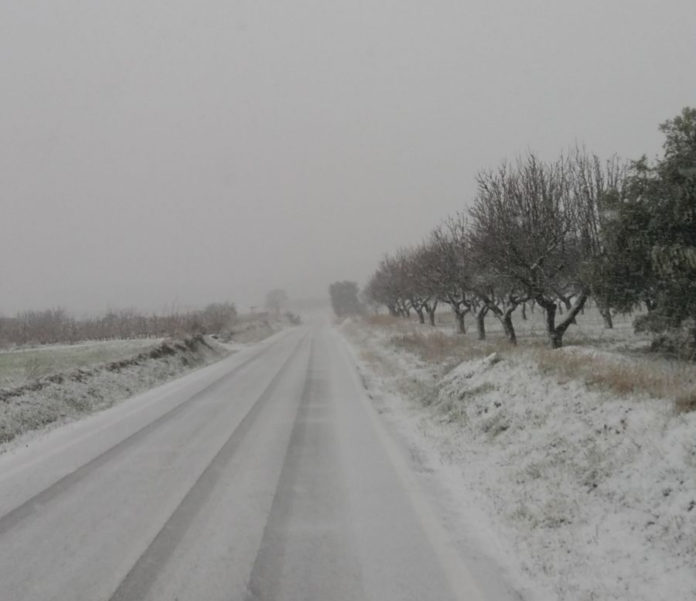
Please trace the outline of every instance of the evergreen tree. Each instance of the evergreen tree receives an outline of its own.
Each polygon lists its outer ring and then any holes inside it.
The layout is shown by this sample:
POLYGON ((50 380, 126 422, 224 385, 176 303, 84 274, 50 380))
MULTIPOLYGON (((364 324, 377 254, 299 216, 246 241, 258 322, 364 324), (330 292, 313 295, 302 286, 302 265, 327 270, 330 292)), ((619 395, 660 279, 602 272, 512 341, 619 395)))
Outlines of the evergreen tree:
MULTIPOLYGON (((690 328, 696 318, 696 108, 684 108, 681 114, 661 125, 660 129, 665 135, 664 156, 652 164, 644 157, 632 165, 622 199, 612 199, 614 216, 607 231, 607 260, 604 266, 605 287, 613 289, 612 302, 619 310, 629 310, 644 301, 649 314, 636 322, 636 327, 659 333, 685 327, 690 328)), ((696 340, 687 344, 696 346, 696 340)))

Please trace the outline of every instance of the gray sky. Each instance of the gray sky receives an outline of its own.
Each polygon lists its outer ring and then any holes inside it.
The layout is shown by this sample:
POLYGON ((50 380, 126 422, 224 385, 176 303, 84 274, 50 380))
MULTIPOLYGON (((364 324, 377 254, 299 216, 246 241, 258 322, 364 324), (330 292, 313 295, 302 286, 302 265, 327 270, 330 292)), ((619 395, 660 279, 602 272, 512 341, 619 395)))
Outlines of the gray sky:
POLYGON ((260 302, 269 288, 284 287, 291 297, 324 295, 331 280, 352 279, 363 283, 384 252, 421 240, 443 217, 465 207, 474 192, 474 173, 529 148, 551 158, 577 140, 599 155, 654 156, 661 150, 658 124, 696 102, 696 2, 692 0, 431 0, 276 0, 0 0, 0 314, 62 305, 76 314, 130 306, 147 310, 233 299, 241 308, 260 302))

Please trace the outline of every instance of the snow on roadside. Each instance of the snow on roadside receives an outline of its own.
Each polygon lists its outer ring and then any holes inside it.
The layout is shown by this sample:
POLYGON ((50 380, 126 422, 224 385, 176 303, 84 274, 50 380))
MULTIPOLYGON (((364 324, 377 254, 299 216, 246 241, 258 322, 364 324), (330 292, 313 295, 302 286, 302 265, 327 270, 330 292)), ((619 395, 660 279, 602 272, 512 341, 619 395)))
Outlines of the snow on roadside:
POLYGON ((446 464, 441 473, 451 475, 450 488, 473 500, 488 522, 478 524, 479 531, 510 544, 513 554, 498 543, 489 546, 525 599, 593 600, 619 600, 696 599, 696 412, 676 414, 672 402, 644 397, 620 397, 588 387, 579 380, 563 381, 542 373, 532 361, 521 354, 501 354, 463 362, 442 378, 437 366, 426 364, 407 352, 394 349, 383 332, 354 323, 341 328, 363 358, 360 366, 365 382, 378 403, 387 405, 403 435, 424 454, 433 454, 433 464, 446 464))
POLYGON ((229 354, 231 350, 221 344, 201 336, 178 341, 166 341, 130 357, 93 366, 79 368, 42 377, 19 387, 0 389, 0 453, 6 450, 12 445, 17 444, 19 437, 30 435, 48 426, 55 426, 105 408, 193 369, 209 364, 229 354))

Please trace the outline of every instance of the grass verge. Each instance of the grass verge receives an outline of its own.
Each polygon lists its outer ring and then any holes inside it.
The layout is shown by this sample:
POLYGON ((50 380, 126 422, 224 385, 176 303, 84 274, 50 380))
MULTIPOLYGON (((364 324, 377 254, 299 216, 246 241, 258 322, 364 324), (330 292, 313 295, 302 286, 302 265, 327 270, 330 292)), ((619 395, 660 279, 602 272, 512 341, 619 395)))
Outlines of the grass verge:
POLYGON ((390 345, 395 349, 411 353, 427 364, 437 364, 443 373, 464 361, 478 359, 496 353, 505 357, 531 360, 542 373, 553 376, 562 383, 575 379, 580 380, 592 388, 607 391, 623 397, 641 395, 673 401, 676 413, 696 411, 696 364, 681 360, 658 357, 638 357, 634 355, 602 351, 591 345, 577 345, 554 350, 544 347, 538 340, 524 341, 518 346, 510 346, 501 336, 493 336, 483 341, 473 340, 467 336, 448 333, 438 330, 428 330, 421 326, 388 316, 376 316, 366 319, 367 326, 381 328, 386 334, 390 345))
POLYGON ((216 344, 211 344, 202 335, 178 341, 166 341, 135 355, 88 368, 80 367, 71 370, 42 377, 18 387, 0 389, 0 444, 5 444, 28 432, 40 429, 52 424, 65 422, 111 406, 133 395, 146 390, 193 369, 213 362, 228 354, 228 350, 216 344))

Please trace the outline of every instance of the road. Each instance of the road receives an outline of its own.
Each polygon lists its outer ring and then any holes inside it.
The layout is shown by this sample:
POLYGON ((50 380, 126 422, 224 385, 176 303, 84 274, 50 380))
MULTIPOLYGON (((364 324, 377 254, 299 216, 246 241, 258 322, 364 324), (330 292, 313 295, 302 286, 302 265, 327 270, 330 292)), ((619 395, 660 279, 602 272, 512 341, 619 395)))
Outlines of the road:
POLYGON ((46 434, 25 447, 0 457, 0 597, 3 601, 288 600, 309 601, 490 599, 462 560, 397 443, 388 433, 365 395, 343 339, 327 325, 316 324, 288 330, 220 362, 127 401, 111 409, 46 434))

